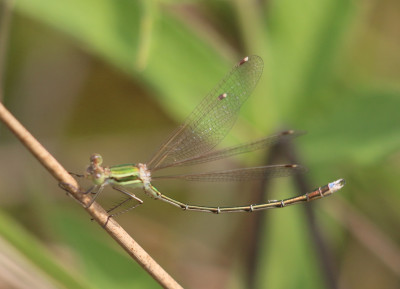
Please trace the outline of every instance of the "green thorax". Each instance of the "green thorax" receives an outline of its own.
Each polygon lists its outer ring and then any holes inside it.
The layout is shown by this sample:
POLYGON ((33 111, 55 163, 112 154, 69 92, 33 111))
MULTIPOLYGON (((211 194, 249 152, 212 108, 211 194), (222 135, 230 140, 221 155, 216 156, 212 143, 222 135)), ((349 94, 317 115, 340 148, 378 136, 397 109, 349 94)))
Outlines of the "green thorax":
POLYGON ((110 169, 110 173, 109 178, 113 180, 114 182, 119 184, 122 185, 134 185, 132 184, 143 182, 140 178, 140 172, 138 167, 134 164, 123 164, 121 165, 116 165, 109 168, 110 169))

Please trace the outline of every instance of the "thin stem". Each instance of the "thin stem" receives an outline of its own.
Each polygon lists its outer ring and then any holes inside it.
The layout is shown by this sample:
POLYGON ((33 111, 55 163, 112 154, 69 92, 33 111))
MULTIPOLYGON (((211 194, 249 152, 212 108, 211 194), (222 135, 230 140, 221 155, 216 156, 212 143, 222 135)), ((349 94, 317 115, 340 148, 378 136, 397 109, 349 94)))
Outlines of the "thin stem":
MULTIPOLYGON (((305 206, 304 209, 307 222, 309 229, 310 236, 313 243, 320 266, 320 269, 323 274, 324 279, 326 287, 333 289, 338 288, 337 279, 338 271, 334 259, 332 252, 329 248, 328 244, 324 239, 321 231, 317 224, 314 209, 314 207, 310 206, 305 206)), ((295 161, 299 161, 299 158, 296 153, 292 144, 290 143, 283 143, 282 146, 285 152, 286 157, 289 162, 295 161)), ((309 182, 305 176, 295 175, 294 178, 295 183, 299 190, 307 190, 310 186, 309 182)))
MULTIPOLYGON (((113 239, 117 241, 124 250, 136 261, 164 288, 182 288, 138 243, 113 219, 109 219, 107 212, 101 206, 96 203, 87 208, 91 200, 89 196, 82 194, 76 181, 62 166, 22 125, 4 106, 1 102, 0 105, 0 119, 17 137, 22 143, 51 174, 60 183, 67 183, 72 185, 67 187, 72 196, 82 203, 91 217, 99 223, 108 233, 113 239)), ((0 100, 2 93, 0 90, 0 100)))
MULTIPOLYGON (((261 244, 262 237, 263 231, 269 218, 263 211, 258 214, 254 215, 254 218, 252 224, 251 232, 248 233, 249 238, 248 241, 250 245, 246 258, 247 266, 247 288, 252 289, 257 287, 257 268, 259 261, 260 251, 263 244, 261 244)), ((263 179, 256 187, 254 191, 257 192, 253 198, 258 202, 264 202, 269 196, 271 181, 270 179, 263 179)), ((276 160, 282 157, 282 152, 281 143, 275 143, 271 148, 267 154, 265 155, 265 159, 264 163, 267 164, 275 163, 276 160)))
MULTIPOLYGON (((310 229, 311 237, 321 265, 321 270, 324 274, 326 284, 328 288, 337 288, 337 284, 336 279, 337 271, 334 265, 333 257, 327 245, 324 241, 316 223, 314 213, 311 206, 305 206, 304 208, 306 213, 307 223, 310 229)), ((249 235, 251 245, 249 246, 251 249, 247 255, 247 274, 248 280, 247 288, 257 288, 256 282, 257 272, 256 268, 258 261, 259 251, 261 247, 260 238, 263 228, 267 227, 265 224, 267 217, 260 213, 256 215, 253 224, 252 231, 249 235)), ((290 142, 282 142, 274 145, 266 156, 265 164, 275 163, 277 159, 284 158, 290 163, 298 163, 299 161, 290 142)), ((256 197, 259 202, 263 202, 264 198, 268 198, 268 189, 270 184, 269 180, 265 179, 260 184, 259 193, 256 197)), ((310 187, 307 181, 303 175, 299 174, 293 176, 299 191, 308 191, 310 187)))
MULTIPOLYGON (((12 12, 15 2, 14 0, 7 0, 0 3, 0 90, 3 90, 4 75, 6 55, 7 51, 9 31, 10 24, 13 13, 12 12)), ((2 99, 0 97, 0 102, 2 99)))

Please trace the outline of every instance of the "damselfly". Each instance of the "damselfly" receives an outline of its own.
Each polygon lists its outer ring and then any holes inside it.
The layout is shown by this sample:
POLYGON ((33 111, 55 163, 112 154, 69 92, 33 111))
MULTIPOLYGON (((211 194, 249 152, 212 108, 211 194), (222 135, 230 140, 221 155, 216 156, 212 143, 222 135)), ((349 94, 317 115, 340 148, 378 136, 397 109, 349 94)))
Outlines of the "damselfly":
POLYGON ((152 181, 163 179, 180 179, 192 181, 240 181, 287 176, 304 171, 302 166, 294 164, 271 165, 201 173, 166 176, 153 176, 154 172, 165 168, 198 164, 217 160, 239 154, 260 149, 283 140, 292 138, 299 133, 290 130, 252 142, 228 148, 217 150, 215 148, 230 130, 237 118, 240 109, 255 87, 262 73, 264 63, 260 57, 254 55, 242 59, 199 104, 180 127, 165 141, 147 164, 126 164, 107 167, 102 166, 102 157, 98 154, 91 155, 90 164, 83 176, 93 181, 94 185, 86 193, 93 193, 92 203, 107 185, 127 196, 126 200, 109 210, 110 213, 119 207, 131 201, 136 201, 135 205, 128 208, 134 208, 144 202, 124 187, 136 188, 141 187, 147 195, 155 199, 159 199, 185 210, 199 211, 216 213, 231 212, 250 212, 272 208, 281 208, 293 204, 315 200, 331 194, 341 189, 345 183, 343 178, 299 196, 280 200, 270 200, 265 203, 242 206, 226 207, 214 207, 184 204, 161 193, 152 185, 152 181))

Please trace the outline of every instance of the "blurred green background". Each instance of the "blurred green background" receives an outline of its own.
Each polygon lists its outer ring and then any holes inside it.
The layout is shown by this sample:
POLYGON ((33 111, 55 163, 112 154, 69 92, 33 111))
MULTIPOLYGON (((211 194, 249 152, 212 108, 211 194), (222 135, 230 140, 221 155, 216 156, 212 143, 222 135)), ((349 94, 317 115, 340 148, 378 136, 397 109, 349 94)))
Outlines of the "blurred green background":
MULTIPOLYGON (((5 105, 68 170, 77 173, 83 172, 92 153, 101 153, 107 165, 134 162, 146 162, 172 130, 185 118, 208 91, 245 55, 259 54, 265 61, 264 73, 256 90, 243 107, 238 121, 222 145, 230 145, 248 141, 285 129, 305 130, 307 134, 295 140, 294 145, 302 164, 308 167, 307 178, 314 188, 339 178, 346 178, 346 187, 332 197, 308 204, 315 210, 316 226, 321 231, 333 263, 334 283, 327 281, 311 236, 303 205, 268 211, 261 216, 267 219, 258 240, 256 270, 252 272, 256 288, 398 288, 400 284, 400 81, 400 2, 396 0, 349 1, 341 0, 228 1, 30 0, 2 1, 0 40, 6 49, 5 60, 1 66, 5 105)), ((76 202, 66 196, 55 181, 5 127, 0 126, 0 288, 159 288, 158 284, 141 269, 85 212, 76 202)), ((254 244, 251 240, 256 214, 234 214, 216 215, 182 211, 167 204, 149 199, 138 190, 136 194, 145 201, 144 205, 116 219, 184 288, 248 288, 248 253, 254 244)), ((250 184, 199 184, 174 181, 157 185, 160 191, 183 202, 210 205, 235 205, 252 203, 254 186, 250 184)), ((255 152, 247 156, 200 167, 205 170, 262 164, 265 152, 255 152)), ((291 197, 297 190, 291 178, 273 182, 273 199, 291 197)), ((103 202, 119 200, 114 192, 105 190, 103 202)))

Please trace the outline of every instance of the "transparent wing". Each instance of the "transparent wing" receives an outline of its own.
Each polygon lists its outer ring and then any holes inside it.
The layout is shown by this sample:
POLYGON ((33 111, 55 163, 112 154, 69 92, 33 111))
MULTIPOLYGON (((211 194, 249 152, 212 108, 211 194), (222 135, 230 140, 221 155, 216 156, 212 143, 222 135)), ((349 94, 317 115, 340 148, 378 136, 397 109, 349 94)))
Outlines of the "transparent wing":
POLYGON ((236 119, 240 108, 245 101, 249 96, 255 87, 262 73, 263 67, 263 60, 258 56, 253 55, 245 58, 239 62, 201 102, 194 110, 185 121, 167 140, 160 148, 147 165, 150 170, 154 170, 171 166, 183 160, 195 157, 205 153, 214 148, 226 135, 233 125, 236 119))
POLYGON ((290 164, 285 164, 283 165, 276 165, 255 167, 235 169, 231 170, 217 171, 204 173, 167 176, 153 177, 152 180, 167 179, 181 179, 189 181, 206 181, 213 182, 236 181, 245 181, 269 178, 286 177, 297 173, 301 173, 306 171, 306 169, 300 165, 290 164))
POLYGON ((262 149, 277 143, 287 141, 304 133, 305 132, 289 130, 251 142, 239 145, 218 150, 213 150, 197 156, 192 157, 179 161, 177 161, 170 165, 176 167, 176 166, 193 165, 214 161, 233 156, 239 154, 250 152, 256 150, 262 149))

